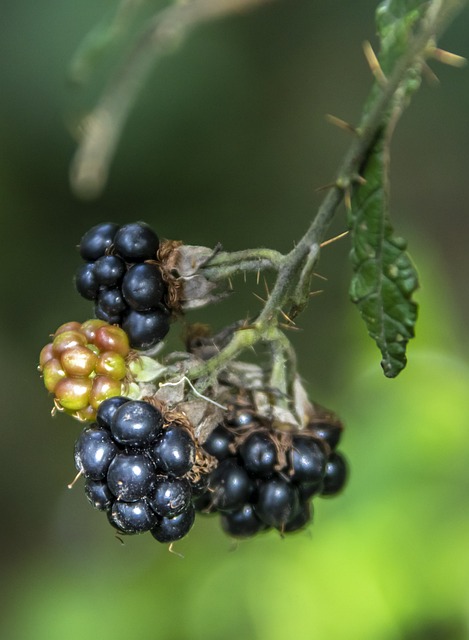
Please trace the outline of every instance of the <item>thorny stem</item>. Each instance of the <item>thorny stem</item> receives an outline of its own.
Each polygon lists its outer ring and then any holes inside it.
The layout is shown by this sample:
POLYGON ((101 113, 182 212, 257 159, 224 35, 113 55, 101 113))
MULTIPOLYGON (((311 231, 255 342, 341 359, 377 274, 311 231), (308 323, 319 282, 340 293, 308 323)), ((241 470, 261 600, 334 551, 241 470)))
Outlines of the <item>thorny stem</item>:
MULTIPOLYGON (((307 231, 293 250, 283 256, 269 255, 267 267, 277 268, 278 274, 274 287, 262 311, 254 323, 248 327, 236 331, 228 345, 202 365, 193 368, 187 374, 190 379, 197 380, 199 389, 206 388, 222 368, 242 351, 262 341, 268 343, 280 340, 280 334, 286 340, 277 327, 279 311, 288 306, 295 312, 305 306, 309 292, 308 285, 319 256, 321 242, 346 192, 352 189, 359 178, 359 171, 390 111, 400 106, 398 101, 408 99, 398 90, 410 69, 420 71, 426 56, 430 55, 436 37, 450 20, 465 4, 465 0, 433 0, 430 4, 419 31, 410 42, 406 51, 397 62, 392 73, 378 92, 373 88, 370 99, 372 103, 365 113, 357 130, 357 136, 352 143, 339 168, 335 185, 328 191, 307 231)), ((238 264, 237 272, 255 265, 257 256, 259 268, 266 258, 265 250, 249 252, 249 259, 242 267, 243 259, 238 264)), ((277 347, 273 347, 273 365, 274 377, 278 376, 280 367, 286 360, 279 359, 277 347)), ((215 273, 213 261, 204 266, 204 273, 213 277, 215 273)), ((218 269, 223 269, 223 257, 218 253, 218 269)), ((283 385, 286 377, 281 375, 278 384, 283 385)), ((229 267, 235 266, 228 257, 229 267)))

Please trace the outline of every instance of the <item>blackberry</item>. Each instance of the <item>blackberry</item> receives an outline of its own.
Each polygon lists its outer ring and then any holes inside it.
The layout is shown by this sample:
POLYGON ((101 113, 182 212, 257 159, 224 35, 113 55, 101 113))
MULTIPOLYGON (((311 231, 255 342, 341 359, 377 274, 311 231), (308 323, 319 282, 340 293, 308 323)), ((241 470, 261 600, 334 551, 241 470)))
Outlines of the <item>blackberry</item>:
POLYGON ((320 481, 325 473, 326 461, 326 455, 319 442, 308 436, 297 435, 292 437, 292 447, 290 453, 290 472, 292 480, 296 482, 313 482, 320 481))
POLYGON ((159 246, 159 239, 151 228, 146 224, 141 222, 127 224, 120 227, 114 237, 114 245, 116 253, 122 257, 127 262, 142 262, 149 259, 154 259, 159 246))
POLYGON ((251 504, 246 504, 234 511, 227 513, 223 513, 221 516, 221 525, 223 530, 229 535, 236 538, 246 538, 251 537, 259 532, 268 528, 256 515, 254 508, 251 504))
POLYGON ((121 318, 123 313, 127 310, 127 306, 120 288, 116 287, 106 287, 100 289, 96 300, 95 313, 96 317, 100 317, 100 315, 117 316, 121 318))
POLYGON ((170 327, 168 314, 163 308, 153 311, 141 312, 134 310, 130 310, 124 317, 122 323, 122 327, 129 337, 129 341, 133 348, 145 350, 150 349, 163 339, 168 332, 170 327))
POLYGON ((143 454, 135 454, 119 453, 114 458, 109 466, 107 474, 107 481, 109 489, 116 498, 126 502, 133 502, 142 499, 151 493, 154 488, 156 480, 156 475, 154 466, 150 460, 143 454))
POLYGON ((269 477, 274 473, 277 462, 277 451, 276 446, 266 429, 262 431, 256 431, 249 435, 242 443, 239 448, 239 453, 245 468, 252 476, 259 478, 269 477))
POLYGON ((94 264, 94 274, 99 286, 105 286, 110 287, 115 286, 120 283, 126 271, 126 266, 123 259, 115 255, 106 255, 99 257, 94 264))
POLYGON ((118 452, 118 448, 107 431, 98 427, 91 427, 84 430, 76 442, 75 447, 75 466, 85 477, 94 480, 101 480, 105 478, 109 467, 118 452))
POLYGON ((340 442, 343 429, 342 425, 338 423, 319 422, 308 425, 307 430, 316 438, 327 443, 331 450, 335 450, 340 442))
POLYGON ((110 509, 115 499, 113 495, 104 481, 96 481, 88 479, 85 484, 85 494, 89 502, 94 508, 102 511, 106 511, 110 509))
POLYGON ((149 499, 149 505, 157 515, 164 517, 172 518, 187 510, 191 504, 192 493, 189 481, 183 478, 172 478, 164 476, 159 476, 156 480, 155 488, 149 499))
POLYGON ((297 485, 298 490, 300 499, 300 501, 306 501, 310 499, 315 495, 319 494, 322 490, 323 484, 322 479, 321 481, 309 482, 303 482, 297 485))
POLYGON ((193 525, 195 517, 195 510, 191 505, 189 508, 173 518, 162 517, 151 531, 152 536, 158 541, 162 543, 172 543, 184 537, 189 532, 193 525))
POLYGON ((164 299, 167 289, 161 270, 156 262, 159 240, 153 230, 143 222, 135 222, 119 227, 113 223, 103 223, 92 228, 83 237, 80 243, 80 253, 86 263, 77 270, 75 284, 77 291, 86 299, 95 301, 94 313, 97 318, 111 325, 122 326, 127 334, 132 348, 146 350, 153 347, 164 338, 169 330, 170 310, 166 307, 164 299))
POLYGON ((158 472, 177 477, 181 477, 191 470, 195 462, 196 450, 195 442, 188 430, 176 424, 170 424, 158 437, 154 444, 150 449, 150 454, 157 467, 158 472))
POLYGON ((80 242, 79 247, 80 254, 83 259, 87 261, 95 261, 99 258, 104 255, 114 241, 114 237, 118 229, 118 225, 113 223, 100 223, 85 233, 80 242))
POLYGON ((132 535, 142 533, 148 531, 157 524, 158 519, 156 515, 150 508, 145 500, 138 500, 130 503, 116 500, 108 513, 108 519, 112 526, 116 528, 119 532, 132 535))
POLYGON ((345 458, 340 452, 333 452, 329 457, 326 467, 321 494, 323 496, 333 496, 340 492, 344 487, 347 479, 348 471, 347 463, 345 458))
POLYGON ((94 268, 94 263, 86 263, 77 269, 75 277, 75 286, 79 294, 86 299, 93 300, 97 297, 99 290, 99 285, 94 268))
POLYGON ((97 422, 100 427, 105 428, 110 430, 112 421, 117 409, 127 402, 129 402, 129 398, 121 396, 115 396, 102 402, 98 409, 96 417, 97 422))
POLYGON ((212 503, 219 511, 227 511, 240 509, 245 504, 249 502, 254 490, 254 483, 249 477, 246 471, 233 458, 228 458, 220 463, 216 469, 211 473, 210 480, 210 486, 212 503))
POLYGON ((163 421, 163 417, 160 411, 147 402, 134 400, 123 403, 115 412, 111 420, 110 427, 112 435, 120 445, 138 448, 144 448, 154 440, 162 430, 163 421))
POLYGON ((257 515, 266 525, 283 530, 291 518, 296 514, 299 504, 299 499, 297 490, 290 482, 279 476, 272 478, 272 479, 260 482, 258 489, 258 494, 257 499, 254 504, 255 511, 257 515))
POLYGON ((206 452, 220 460, 222 460, 232 455, 231 446, 234 441, 234 434, 226 428, 223 424, 220 424, 212 431, 202 446, 206 452))
POLYGON ((137 311, 145 311, 157 309, 162 301, 166 288, 159 268, 155 264, 147 263, 132 265, 123 278, 122 287, 122 293, 125 300, 129 306, 137 311))
POLYGON ((312 512, 313 508, 311 502, 304 502, 299 505, 297 510, 283 527, 283 533, 290 533, 304 529, 312 520, 312 512))

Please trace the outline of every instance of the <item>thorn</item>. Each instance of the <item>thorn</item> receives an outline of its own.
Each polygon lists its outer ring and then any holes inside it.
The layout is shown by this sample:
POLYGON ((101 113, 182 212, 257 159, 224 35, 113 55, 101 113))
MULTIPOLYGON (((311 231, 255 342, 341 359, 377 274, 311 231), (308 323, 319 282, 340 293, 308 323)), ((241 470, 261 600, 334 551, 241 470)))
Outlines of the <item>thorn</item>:
POLYGON ((365 41, 363 44, 363 49, 365 57, 372 73, 377 82, 381 87, 385 87, 387 85, 387 81, 386 77, 383 72, 378 59, 369 41, 365 41))
MULTIPOLYGON (((349 234, 349 231, 347 230, 336 236, 325 241, 320 244, 320 248, 322 248, 328 245, 333 243, 349 234)), ((319 274, 315 274, 313 275, 317 275, 319 274)), ((323 279, 327 280, 326 278, 323 279)))
POLYGON ((342 119, 335 116, 331 114, 326 114, 325 119, 331 124, 343 130, 353 134, 353 135, 357 135, 357 130, 354 126, 342 119))
POLYGON ((251 293, 259 300, 263 303, 265 304, 266 302, 266 300, 265 300, 260 296, 254 292, 251 293))
POLYGON ((279 326, 284 329, 287 330, 297 331, 301 331, 303 330, 299 327, 295 325, 296 326, 289 325, 291 324, 279 323, 279 326))
POLYGON ((338 187, 337 182, 331 182, 316 188, 315 191, 316 193, 327 190, 332 189, 338 187))
POLYGON ((354 182, 362 186, 366 184, 367 184, 367 179, 362 176, 358 174, 354 177, 353 182, 354 182))
POLYGON ((308 296, 311 297, 313 297, 320 294, 324 292, 324 290, 317 290, 309 292, 308 296))
POLYGON ((434 87, 439 85, 440 83, 439 78, 429 66, 429 65, 424 62, 422 65, 422 69, 423 75, 430 86, 434 87))
POLYGON ((244 279, 244 283, 246 283, 246 271, 244 271, 243 274, 244 279))
POLYGON ((229 277, 228 278, 229 288, 231 291, 235 291, 234 290, 231 278, 229 277))
POLYGON ((280 309, 280 312, 281 314, 287 321, 289 323, 293 326, 296 327, 296 323, 290 318, 289 317, 284 311, 280 309))
POLYGON ((256 281, 256 285, 259 285, 260 279, 260 269, 258 269, 257 274, 256 281))
POLYGON ((270 296, 270 292, 269 289, 265 276, 264 277, 264 285, 267 296, 268 297, 270 296))
POLYGON ((439 48, 434 48, 431 52, 432 57, 439 62, 453 67, 460 68, 464 67, 467 63, 467 59, 462 56, 460 56, 439 48))
POLYGON ((75 484, 82 474, 82 471, 79 471, 72 481, 71 483, 67 484, 67 488, 70 489, 72 489, 75 484))
POLYGON ((313 273, 312 275, 322 280, 327 282, 328 280, 328 278, 318 273, 314 272, 313 273))

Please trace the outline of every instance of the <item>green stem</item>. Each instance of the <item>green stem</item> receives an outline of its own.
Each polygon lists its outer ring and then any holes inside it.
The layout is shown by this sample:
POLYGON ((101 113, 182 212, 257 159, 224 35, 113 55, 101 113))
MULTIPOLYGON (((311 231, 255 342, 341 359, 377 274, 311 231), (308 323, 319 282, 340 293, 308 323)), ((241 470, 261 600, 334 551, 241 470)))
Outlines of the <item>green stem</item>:
MULTIPOLYGON (((410 69, 420 71, 430 46, 443 28, 465 3, 463 0, 433 0, 430 4, 419 31, 411 41, 406 51, 397 62, 393 71, 383 87, 374 86, 367 103, 368 107, 357 130, 357 135, 340 165, 335 184, 326 195, 307 231, 292 251, 285 256, 266 254, 264 250, 237 253, 248 255, 245 265, 253 266, 258 258, 258 266, 266 259, 271 267, 278 269, 277 279, 265 306, 255 322, 249 328, 236 331, 227 346, 211 359, 189 371, 188 376, 207 387, 207 376, 212 378, 232 359, 236 358, 240 352, 260 342, 269 343, 280 340, 277 326, 279 313, 286 307, 300 308, 306 304, 308 293, 308 284, 319 256, 321 242, 346 192, 351 190, 359 175, 360 168, 372 148, 376 136, 387 120, 389 112, 399 106, 398 100, 408 100, 404 92, 398 92, 410 69)), ((279 353, 274 346, 274 377, 280 376, 280 368, 286 363, 275 355, 279 353)), ((221 269, 225 256, 218 254, 214 259, 221 269)), ((230 258, 226 258, 230 267, 236 266, 230 258)), ((238 271, 242 271, 243 258, 238 264, 238 271)), ((285 384, 279 378, 279 384, 285 384)))

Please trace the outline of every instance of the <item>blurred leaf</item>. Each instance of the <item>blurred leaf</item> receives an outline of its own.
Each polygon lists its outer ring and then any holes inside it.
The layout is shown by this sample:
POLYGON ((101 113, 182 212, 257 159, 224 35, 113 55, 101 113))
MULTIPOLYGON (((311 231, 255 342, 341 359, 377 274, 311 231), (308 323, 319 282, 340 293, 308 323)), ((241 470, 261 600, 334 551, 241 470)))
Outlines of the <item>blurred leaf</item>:
POLYGON ((406 347, 408 340, 414 336, 414 327, 417 316, 417 304, 410 298, 418 285, 417 274, 406 251, 406 242, 401 238, 395 237, 388 216, 388 202, 386 168, 386 142, 382 133, 368 159, 362 174, 366 181, 355 190, 348 222, 352 232, 352 243, 351 260, 354 271, 350 288, 351 299, 357 306, 370 334, 381 351, 383 359, 381 363, 386 377, 395 377, 406 365, 406 347))

